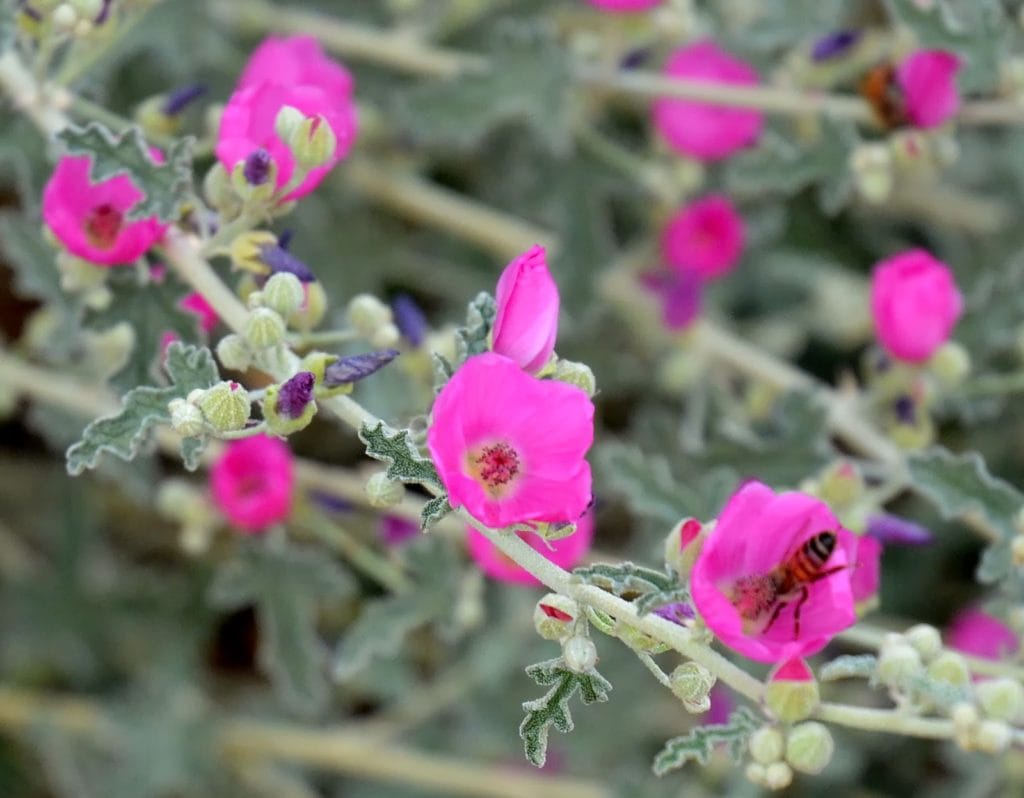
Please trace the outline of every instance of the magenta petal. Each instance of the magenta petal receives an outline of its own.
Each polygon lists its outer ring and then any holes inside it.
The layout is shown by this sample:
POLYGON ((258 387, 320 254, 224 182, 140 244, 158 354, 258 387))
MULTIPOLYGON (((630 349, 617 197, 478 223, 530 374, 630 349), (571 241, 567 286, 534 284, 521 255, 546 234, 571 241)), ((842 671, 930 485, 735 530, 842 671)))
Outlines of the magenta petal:
POLYGON ((514 359, 526 371, 536 373, 542 369, 553 353, 557 332, 559 305, 558 289, 547 267, 544 247, 534 246, 507 266, 498 281, 496 295, 497 310, 492 332, 492 351, 514 359))
POLYGON ((1011 657, 1018 651, 1020 642, 1016 633, 1000 620, 976 607, 971 607, 962 611, 954 618, 947 631, 947 642, 950 647, 964 653, 988 659, 997 660, 1011 657))
POLYGON ((953 116, 959 108, 959 96, 956 84, 956 75, 961 61, 955 54, 940 50, 922 50, 914 52, 897 67, 896 80, 903 93, 908 116, 915 126, 925 128, 938 126, 953 116))
POLYGON ((291 510, 295 480, 293 457, 287 444, 277 438, 260 435, 229 443, 210 471, 210 485, 215 504, 234 525, 247 532, 259 532, 271 525, 287 518, 291 510))
POLYGON ((745 229, 742 219, 729 199, 720 195, 712 195, 690 203, 674 215, 666 226, 662 235, 662 250, 665 261, 680 272, 694 274, 704 280, 716 279, 725 275, 735 267, 743 251, 745 239, 745 229))

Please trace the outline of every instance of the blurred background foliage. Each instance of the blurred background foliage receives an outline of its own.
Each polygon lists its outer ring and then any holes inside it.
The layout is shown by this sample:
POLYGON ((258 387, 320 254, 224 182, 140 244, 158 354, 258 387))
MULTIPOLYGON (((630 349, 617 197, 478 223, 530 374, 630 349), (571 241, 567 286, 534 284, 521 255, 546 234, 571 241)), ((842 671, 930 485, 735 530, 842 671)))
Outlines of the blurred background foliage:
MULTIPOLYGON (((459 547, 459 529, 381 555, 410 581, 412 593, 391 595, 338 554, 333 528, 380 550, 378 517, 350 506, 295 525, 304 543, 266 550, 224 534, 200 557, 183 552, 177 528, 153 511, 157 486, 182 472, 178 463, 154 454, 72 480, 65 475, 61 453, 91 418, 40 402, 21 402, 0 425, 0 674, 1 683, 92 697, 72 720, 42 707, 31 723, 17 723, 17 702, 0 688, 0 718, 26 734, 0 734, 0 796, 131 797, 240 795, 372 797, 448 794, 447 788, 410 787, 426 772, 398 755, 414 749, 449 768, 486 765, 495 782, 526 768, 516 732, 523 702, 539 693, 522 668, 558 652, 535 635, 529 619, 540 591, 482 581, 459 547), (345 775, 245 757, 243 744, 224 757, 213 730, 244 718, 294 731, 332 726, 361 737, 399 776, 345 775), (338 678, 328 681, 329 647, 338 678)), ((563 303, 559 355, 591 365, 598 379, 597 555, 657 564, 673 516, 713 517, 739 479, 755 476, 777 487, 794 487, 836 457, 821 408, 802 394, 775 398, 754 414, 753 385, 701 367, 661 327, 654 304, 640 320, 616 302, 623 273, 660 266, 655 241, 674 204, 644 182, 639 166, 661 176, 681 203, 692 170, 653 139, 646 102, 609 98, 573 77, 580 58, 622 58, 656 71, 678 39, 640 23, 606 19, 576 0, 299 0, 166 0, 154 4, 73 86, 80 95, 126 118, 148 97, 197 81, 209 90, 184 127, 204 141, 204 113, 228 95, 252 46, 302 13, 383 29, 402 28, 450 49, 490 59, 493 70, 452 79, 414 74, 359 58, 343 58, 355 77, 362 129, 355 153, 276 227, 293 231, 292 250, 315 270, 332 302, 330 322, 342 323, 346 300, 358 292, 412 294, 437 329, 461 322, 467 300, 492 286, 505 262, 536 239, 549 245, 563 303), (409 183, 444 192, 411 209, 387 193, 409 183), (594 131, 635 155, 637 170, 610 161, 593 142, 594 131), (514 230, 470 215, 479 204, 519 222, 514 230), (656 462, 668 469, 669 482, 653 480, 656 462)), ((911 181, 891 203, 871 204, 858 197, 849 164, 855 146, 882 134, 843 121, 774 115, 757 150, 701 172, 701 191, 724 190, 739 202, 751 234, 741 265, 706 298, 706 313, 828 383, 859 368, 870 339, 865 280, 874 262, 912 244, 926 246, 951 265, 969 303, 956 334, 982 375, 1020 369, 1024 229, 1017 222, 1024 183, 1024 125, 959 127, 955 164, 911 181)), ((85 330, 102 331, 122 314, 154 330, 177 313, 129 291, 105 313, 87 312, 61 292, 51 250, 39 236, 38 197, 51 168, 47 141, 6 106, 0 113, 0 201, 4 206, 0 317, 5 337, 55 373, 94 382, 104 377, 85 330), (40 302, 65 326, 33 337, 40 302)), ((691 4, 701 29, 776 79, 825 32, 854 26, 889 32, 909 23, 922 43, 953 46, 969 60, 963 86, 969 96, 997 90, 1005 61, 1021 51, 1020 2, 961 0, 938 2, 955 27, 921 14, 911 0, 722 1, 691 4)), ((656 780, 649 763, 662 742, 694 722, 621 644, 600 641, 601 672, 615 685, 609 703, 577 708, 574 733, 553 735, 547 775, 630 796, 752 795, 758 791, 723 759, 656 780)), ((1017 751, 999 766, 950 746, 862 733, 837 733, 837 758, 820 777, 801 777, 787 795, 1001 795, 1005 767, 1021 767, 1017 751)), ((885 617, 943 624, 981 592, 972 579, 982 544, 914 498, 892 506, 936 531, 933 546, 886 553, 880 605, 885 617)), ((1021 484, 1024 404, 1010 394, 948 400, 938 435, 949 448, 981 450, 992 472, 1021 484)), ((359 401, 397 425, 424 411, 430 392, 413 367, 388 369, 358 388, 359 401)), ((297 454, 354 469, 362 461, 355 437, 322 419, 293 441, 297 454)), ((832 687, 834 697, 871 704, 872 695, 860 685, 832 687)), ((508 795, 563 795, 536 784, 508 795)), ((198 176, 213 162, 208 150, 195 161, 198 176)))

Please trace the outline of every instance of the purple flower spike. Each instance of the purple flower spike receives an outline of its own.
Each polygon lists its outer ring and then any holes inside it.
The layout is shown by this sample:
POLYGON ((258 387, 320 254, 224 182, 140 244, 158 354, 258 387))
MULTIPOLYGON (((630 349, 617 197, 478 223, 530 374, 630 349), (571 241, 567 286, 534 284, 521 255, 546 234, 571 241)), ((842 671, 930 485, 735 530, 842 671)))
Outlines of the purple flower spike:
POLYGON ((419 347, 424 341, 429 325, 423 312, 412 297, 406 294, 398 294, 392 301, 392 306, 395 323, 403 336, 415 347, 419 347))
POLYGON ((890 514, 880 514, 869 517, 867 524, 867 534, 884 544, 923 545, 931 543, 933 539, 933 533, 926 528, 908 520, 890 514))
POLYGON ((167 116, 175 116, 181 113, 191 103, 206 93, 207 87, 203 84, 196 83, 186 86, 171 92, 168 96, 162 108, 163 113, 167 116))
POLYGON ((356 382, 371 375, 385 366, 398 356, 399 352, 393 349, 379 351, 345 357, 327 367, 325 371, 324 384, 328 387, 335 387, 356 382))
POLYGON ((316 281, 316 276, 304 262, 279 245, 266 245, 260 249, 260 260, 271 269, 272 274, 283 272, 294 274, 301 282, 307 283, 316 281))
POLYGON ((251 153, 245 160, 243 170, 244 177, 249 184, 255 186, 261 185, 268 180, 272 161, 269 152, 263 148, 259 148, 251 153))
POLYGON ((828 34, 816 41, 812 47, 811 58, 816 62, 826 61, 843 55, 855 45, 861 38, 861 32, 857 30, 839 30, 828 34))
POLYGON ((283 384, 280 389, 275 409, 280 415, 293 420, 299 418, 313 399, 315 383, 315 375, 310 372, 299 372, 283 384))

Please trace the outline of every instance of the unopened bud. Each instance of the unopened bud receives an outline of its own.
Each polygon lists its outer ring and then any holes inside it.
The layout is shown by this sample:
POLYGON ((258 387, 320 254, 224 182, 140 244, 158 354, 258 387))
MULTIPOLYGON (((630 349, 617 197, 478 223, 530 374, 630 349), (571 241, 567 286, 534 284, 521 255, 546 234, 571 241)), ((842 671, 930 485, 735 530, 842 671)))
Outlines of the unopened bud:
POLYGON ((831 761, 835 748, 833 739, 827 728, 823 724, 811 721, 799 724, 792 729, 787 736, 785 757, 787 762, 795 769, 802 772, 812 774, 820 773, 831 761))
POLYGON ((288 317, 288 322, 293 328, 305 332, 312 330, 322 321, 326 313, 328 305, 326 293, 319 282, 304 283, 304 301, 300 308, 288 317))
POLYGON ((969 702, 962 701, 955 704, 950 710, 949 714, 954 726, 956 733, 962 736, 971 736, 980 721, 980 716, 975 706, 969 702))
POLYGON ((580 636, 573 636, 564 641, 562 652, 564 661, 568 669, 576 673, 586 673, 593 669, 597 661, 597 650, 594 644, 589 638, 580 636))
POLYGON ((535 607, 533 617, 535 629, 540 636, 547 640, 561 641, 569 637, 572 633, 580 611, 579 606, 575 600, 561 594, 549 593, 540 600, 535 607))
POLYGON ((970 682, 970 671, 963 656, 953 651, 944 651, 928 665, 927 674, 932 679, 949 684, 955 687, 966 687, 970 682))
POLYGON ((102 13, 104 6, 104 0, 69 0, 70 5, 75 9, 79 16, 87 20, 94 20, 102 13))
POLYGON ((374 348, 385 349, 389 349, 394 347, 399 343, 401 336, 400 332, 395 324, 391 323, 387 323, 382 325, 370 336, 369 341, 374 348))
POLYGON ((298 164, 303 168, 309 170, 316 169, 330 163, 337 149, 337 138, 331 126, 323 116, 318 115, 313 117, 307 117, 297 126, 288 142, 298 164))
POLYGON ((903 639, 902 641, 885 645, 880 651, 877 670, 879 678, 883 684, 893 688, 900 688, 907 684, 910 680, 922 673, 923 665, 921 656, 917 649, 903 639))
POLYGON ((204 195, 211 207, 215 209, 225 216, 234 216, 241 207, 240 199, 232 186, 231 179, 223 165, 218 160, 207 172, 203 181, 203 187, 204 195))
POLYGON ((764 783, 766 770, 765 766, 755 762, 750 762, 746 767, 744 772, 747 779, 752 783, 759 786, 765 786, 764 783))
POLYGON ((995 720, 984 720, 979 725, 974 734, 974 744, 977 749, 987 753, 994 754, 1002 753, 1009 747, 1013 734, 1011 727, 1006 723, 995 720))
POLYGON ((73 30, 79 20, 78 14, 74 7, 69 3, 63 3, 54 9, 51 18, 54 27, 62 31, 69 32, 73 30))
POLYGON ((244 428, 249 418, 251 407, 251 402, 245 389, 237 383, 225 381, 203 391, 193 401, 191 393, 189 400, 196 402, 207 422, 218 432, 236 431, 244 428))
POLYGON ((244 159, 236 163, 230 172, 230 181, 232 189, 245 204, 255 205, 268 202, 275 193, 278 167, 267 150, 261 148, 256 150, 244 159))
POLYGON ((849 461, 844 460, 835 463, 828 467, 822 474, 820 478, 819 495, 828 504, 833 507, 845 507, 854 503, 863 493, 865 486, 863 477, 856 465, 849 461))
POLYGON ((979 704, 986 716, 992 719, 1009 722, 1013 722, 1019 717, 1024 706, 1024 688, 1018 680, 1007 677, 982 681, 975 686, 975 692, 979 704))
POLYGON ((850 157, 850 167, 858 192, 868 203, 877 204, 886 200, 892 191, 893 185, 892 154, 886 146, 881 144, 869 144, 856 147, 850 157))
POLYGON ((793 771, 791 767, 784 762, 774 762, 765 768, 763 783, 765 787, 771 790, 780 790, 786 788, 792 783, 793 777, 793 771))
POLYGON ((253 354, 247 342, 242 336, 235 334, 229 334, 219 341, 216 348, 216 353, 219 360, 225 368, 244 372, 252 364, 253 354))
POLYGON ((818 685, 812 673, 804 661, 800 659, 793 659, 780 666, 770 674, 768 683, 765 690, 765 702, 767 707, 775 717, 787 723, 793 723, 807 718, 820 703, 820 695, 818 685))
POLYGON ((262 403, 263 414, 270 433, 282 437, 290 435, 303 429, 310 424, 318 409, 314 396, 315 384, 315 375, 309 371, 300 371, 283 383, 267 386, 262 403))
POLYGON ((555 380, 573 385, 583 390, 590 398, 596 394, 596 380, 592 370, 586 364, 577 362, 559 359, 557 363, 552 376, 555 380))
POLYGON ((207 430, 203 412, 197 406, 183 399, 177 398, 168 402, 168 409, 172 429, 183 437, 191 437, 203 434, 207 430))
POLYGON ((935 627, 928 624, 917 624, 906 631, 904 635, 906 640, 918 653, 925 662, 931 661, 942 652, 942 641, 940 632, 935 627))
POLYGON ((276 135, 280 138, 282 142, 288 143, 295 134, 297 130, 306 118, 304 113, 298 109, 292 106, 284 105, 278 112, 275 118, 274 126, 276 135))
POLYGON ((351 299, 348 305, 347 314, 349 322, 353 328, 363 336, 367 338, 371 337, 379 327, 392 322, 392 310, 374 296, 369 294, 359 294, 351 299))
POLYGON ((212 526, 204 524, 187 524, 181 527, 179 535, 179 544, 183 552, 190 556, 197 557, 206 553, 209 549, 212 538, 212 526))
POLYGON ((785 743, 782 733, 774 726, 763 726, 754 733, 749 739, 748 744, 751 755, 755 761, 767 765, 782 759, 785 748, 785 743))
POLYGON ((681 700, 688 711, 695 714, 706 710, 710 705, 709 692, 716 682, 716 678, 707 668, 694 662, 690 661, 680 665, 675 668, 669 678, 671 691, 681 700))
POLYGON ((953 341, 948 341, 940 347, 928 362, 928 367, 946 387, 955 387, 961 384, 971 371, 971 360, 968 351, 961 345, 953 341))
POLYGON ((293 274, 281 272, 272 275, 267 281, 262 290, 264 306, 275 311, 285 318, 300 309, 305 301, 305 290, 300 280, 293 274))
POLYGON ((276 346, 284 340, 286 332, 286 324, 279 314, 268 308, 258 308, 251 311, 245 323, 244 334, 245 339, 255 350, 260 351, 276 346))
POLYGON ((675 526, 666 538, 664 546, 664 557, 667 564, 681 577, 688 576, 699 553, 707 534, 708 529, 696 519, 690 518, 681 521, 675 526))
POLYGON ((368 480, 365 489, 370 505, 375 508, 382 509, 392 507, 400 503, 404 497, 406 491, 403 483, 390 478, 383 472, 374 473, 368 480))

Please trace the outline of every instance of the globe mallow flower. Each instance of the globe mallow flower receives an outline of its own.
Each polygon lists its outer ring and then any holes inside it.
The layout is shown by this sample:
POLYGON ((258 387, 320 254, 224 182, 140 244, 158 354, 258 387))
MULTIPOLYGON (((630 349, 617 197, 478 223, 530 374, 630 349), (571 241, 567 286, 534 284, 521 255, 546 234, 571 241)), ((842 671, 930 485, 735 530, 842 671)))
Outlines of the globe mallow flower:
POLYGON ((956 81, 956 74, 961 64, 960 59, 953 53, 941 50, 918 50, 908 56, 895 68, 895 81, 900 90, 907 121, 918 128, 930 128, 940 125, 956 114, 960 101, 956 81))
POLYGON ((718 278, 731 271, 741 256, 745 241, 745 228, 742 218, 729 198, 722 195, 710 195, 689 203, 673 215, 663 230, 661 243, 664 260, 676 270, 693 274, 705 281, 718 278))
POLYGON ((970 607, 963 610, 954 617, 946 632, 946 641, 949 647, 963 653, 986 659, 995 660, 1005 659, 1015 656, 1020 646, 1020 641, 1016 632, 1000 620, 977 607, 970 607))
MULTIPOLYGON (((130 209, 144 198, 144 194, 125 173, 97 183, 90 181, 90 156, 64 156, 60 160, 43 190, 42 215, 47 226, 68 252, 92 263, 105 266, 132 264, 163 236, 166 227, 155 216, 132 221, 127 218, 130 209)), ((151 151, 151 157, 160 161, 159 152, 151 151)))
POLYGON ((217 157, 229 172, 242 162, 250 172, 253 154, 258 154, 261 163, 269 157, 276 167, 276 189, 289 185, 296 168, 295 139, 285 140, 277 123, 279 113, 286 107, 294 109, 310 123, 305 127, 297 126, 306 133, 310 143, 325 138, 318 131, 319 125, 327 125, 333 142, 315 167, 310 169, 300 184, 286 196, 286 200, 298 199, 316 188, 330 169, 350 151, 356 136, 356 116, 352 93, 352 78, 342 65, 324 55, 318 43, 310 37, 275 38, 271 36, 255 50, 222 114, 215 150, 217 157))
POLYGON ((233 525, 248 533, 260 532, 270 525, 287 519, 292 506, 295 481, 293 456, 287 444, 279 439, 263 435, 258 435, 229 443, 214 464, 210 473, 210 487, 215 504, 233 525))
POLYGON ((545 248, 536 245, 515 259, 503 270, 497 284, 496 295, 497 310, 491 333, 491 350, 510 358, 530 373, 537 373, 544 367, 553 353, 557 333, 559 309, 559 292, 547 266, 545 248))
POLYGON ((709 629, 725 644, 749 658, 764 662, 778 662, 815 653, 823 648, 834 635, 856 621, 851 567, 856 561, 857 537, 842 527, 827 506, 819 499, 797 492, 776 493, 767 486, 752 480, 740 488, 729 500, 703 545, 691 572, 691 593, 695 606, 709 629), (831 535, 831 546, 820 536, 831 535))
POLYGON ((870 294, 871 310, 877 335, 884 349, 895 359, 913 363, 924 362, 949 339, 952 330, 962 311, 963 302, 950 268, 923 249, 912 249, 877 263, 872 275, 870 294))
MULTIPOLYGON (((576 521, 576 530, 572 535, 552 541, 546 541, 537 535, 525 532, 518 533, 523 540, 547 559, 567 571, 579 564, 590 549, 594 532, 594 523, 592 513, 588 512, 576 521)), ((540 585, 539 581, 500 550, 482 533, 472 527, 468 527, 466 542, 469 554, 485 574, 493 579, 509 583, 527 585, 540 585)))
MULTIPOLYGON (((759 111, 663 96, 653 103, 653 120, 657 131, 673 150, 701 161, 713 161, 722 159, 757 142, 763 128, 763 115, 759 111)), ((712 40, 703 40, 674 51, 663 72, 667 77, 712 84, 752 86, 759 82, 758 74, 753 67, 722 49, 712 40)))
POLYGON ((452 508, 463 507, 479 522, 493 528, 536 522, 576 522, 591 502, 591 470, 584 456, 592 444, 594 407, 587 394, 578 387, 557 381, 535 379, 521 369, 515 360, 493 353, 485 353, 469 358, 439 392, 432 410, 426 443, 452 508))

